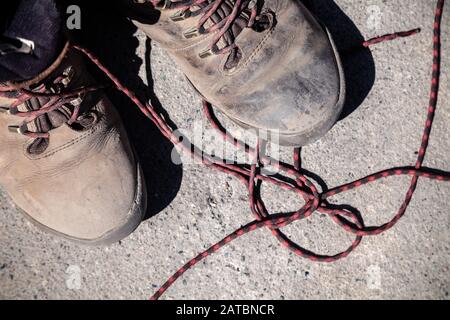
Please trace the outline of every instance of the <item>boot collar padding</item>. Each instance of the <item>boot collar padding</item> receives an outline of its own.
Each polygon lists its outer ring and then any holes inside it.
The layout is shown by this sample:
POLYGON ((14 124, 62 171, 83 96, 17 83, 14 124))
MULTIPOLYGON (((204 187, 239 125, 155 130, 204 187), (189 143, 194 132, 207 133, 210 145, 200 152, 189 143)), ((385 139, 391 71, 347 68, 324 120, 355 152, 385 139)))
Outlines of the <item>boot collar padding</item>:
POLYGON ((18 82, 8 82, 8 86, 9 85, 17 89, 22 89, 30 87, 32 85, 37 84, 41 82, 52 74, 61 64, 61 63, 67 54, 68 51, 70 46, 68 41, 63 48, 63 49, 55 61, 46 69, 34 78, 29 80, 18 82))

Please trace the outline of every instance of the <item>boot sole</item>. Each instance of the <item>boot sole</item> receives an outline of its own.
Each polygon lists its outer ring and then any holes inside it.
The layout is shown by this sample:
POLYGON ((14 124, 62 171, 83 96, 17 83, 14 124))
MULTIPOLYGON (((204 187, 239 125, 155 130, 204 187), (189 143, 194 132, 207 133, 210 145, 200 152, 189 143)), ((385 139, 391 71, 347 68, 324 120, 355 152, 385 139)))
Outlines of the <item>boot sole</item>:
POLYGON ((137 162, 137 181, 135 197, 133 204, 127 215, 129 218, 123 225, 107 232, 99 238, 93 239, 84 239, 73 237, 57 231, 42 224, 36 220, 21 208, 18 208, 30 222, 40 229, 48 233, 80 244, 92 246, 104 246, 113 244, 123 239, 132 233, 140 224, 143 220, 145 216, 147 205, 147 194, 146 185, 141 165, 137 162))

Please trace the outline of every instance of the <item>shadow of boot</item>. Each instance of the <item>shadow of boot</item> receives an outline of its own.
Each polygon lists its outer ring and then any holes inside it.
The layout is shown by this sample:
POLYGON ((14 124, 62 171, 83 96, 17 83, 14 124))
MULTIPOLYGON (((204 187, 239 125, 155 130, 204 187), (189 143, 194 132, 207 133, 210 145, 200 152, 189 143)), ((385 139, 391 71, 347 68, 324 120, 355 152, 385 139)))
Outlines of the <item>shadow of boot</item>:
POLYGON ((326 25, 333 37, 340 52, 345 74, 347 87, 346 100, 340 120, 344 119, 354 112, 363 102, 370 92, 374 84, 376 71, 374 61, 371 52, 368 48, 358 47, 365 39, 356 26, 351 20, 340 8, 333 0, 303 0, 304 5, 319 18, 322 23, 326 25))

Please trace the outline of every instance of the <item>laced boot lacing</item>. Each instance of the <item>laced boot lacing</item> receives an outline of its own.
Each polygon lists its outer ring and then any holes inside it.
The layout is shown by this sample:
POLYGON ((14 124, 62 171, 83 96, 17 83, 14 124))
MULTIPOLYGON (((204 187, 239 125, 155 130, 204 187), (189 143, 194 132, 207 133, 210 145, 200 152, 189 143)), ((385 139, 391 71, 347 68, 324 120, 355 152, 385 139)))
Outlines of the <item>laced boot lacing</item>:
POLYGON ((266 30, 269 24, 265 14, 260 14, 260 0, 156 0, 149 0, 155 7, 161 10, 179 10, 170 18, 174 21, 179 21, 202 15, 196 26, 188 30, 183 34, 185 38, 191 38, 199 35, 215 33, 209 46, 198 55, 203 58, 213 55, 232 53, 236 56, 237 52, 236 38, 244 28, 252 28, 256 30, 266 30), (221 39, 224 43, 220 49, 219 45, 221 39))
POLYGON ((14 101, 8 106, 0 106, 0 112, 4 112, 18 117, 23 119, 19 125, 9 125, 7 129, 11 132, 15 132, 29 137, 35 139, 31 145, 44 141, 45 147, 37 148, 32 149, 39 153, 45 150, 50 138, 50 131, 55 129, 64 123, 70 126, 78 124, 83 128, 87 128, 96 122, 96 114, 90 111, 82 112, 80 107, 86 93, 99 89, 99 86, 85 87, 75 90, 68 91, 67 88, 72 78, 73 70, 71 67, 64 70, 63 74, 51 80, 46 81, 27 89, 19 88, 14 85, 4 84, 0 84, 0 96, 14 101), (47 120, 46 125, 42 125, 43 119, 58 110, 65 121, 59 125, 47 120), (35 110, 25 105, 34 98, 46 99, 47 100, 35 110))

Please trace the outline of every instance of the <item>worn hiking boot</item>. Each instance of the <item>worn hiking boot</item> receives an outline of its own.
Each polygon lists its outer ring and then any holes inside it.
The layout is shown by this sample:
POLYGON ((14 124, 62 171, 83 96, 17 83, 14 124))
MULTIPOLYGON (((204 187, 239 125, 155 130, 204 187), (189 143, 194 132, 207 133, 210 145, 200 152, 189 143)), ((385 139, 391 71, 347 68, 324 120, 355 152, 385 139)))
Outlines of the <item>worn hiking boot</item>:
POLYGON ((270 135, 279 134, 279 144, 300 146, 313 142, 325 134, 336 122, 343 107, 345 92, 345 82, 339 56, 330 34, 298 0, 142 0, 134 0, 142 4, 135 4, 132 18, 136 25, 166 50, 180 67, 192 84, 203 97, 221 111, 243 127, 269 131, 270 135), (159 10, 159 16, 153 24, 145 12, 159 10))
POLYGON ((132 232, 142 220, 146 207, 146 192, 142 173, 118 114, 111 103, 100 90, 88 91, 96 85, 86 70, 80 53, 66 45, 62 53, 52 65, 33 80, 0 85, 0 184, 30 220, 47 231, 88 244, 107 244, 118 241, 132 232))

